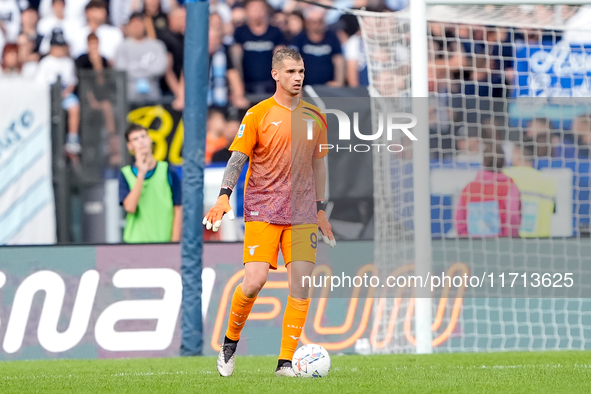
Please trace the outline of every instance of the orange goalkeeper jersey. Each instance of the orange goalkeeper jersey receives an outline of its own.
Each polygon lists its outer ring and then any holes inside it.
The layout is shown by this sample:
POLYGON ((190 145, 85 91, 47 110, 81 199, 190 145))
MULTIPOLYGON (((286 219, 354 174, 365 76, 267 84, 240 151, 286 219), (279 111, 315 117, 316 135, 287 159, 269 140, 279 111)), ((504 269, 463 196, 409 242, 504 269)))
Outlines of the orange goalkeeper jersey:
POLYGON ((294 110, 281 106, 271 97, 248 110, 229 150, 241 152, 249 156, 249 166, 247 174, 244 201, 244 221, 257 221, 278 224, 315 224, 317 220, 315 184, 313 170, 313 159, 325 157, 328 151, 319 145, 327 143, 327 130, 325 117, 318 108, 301 100, 294 110))

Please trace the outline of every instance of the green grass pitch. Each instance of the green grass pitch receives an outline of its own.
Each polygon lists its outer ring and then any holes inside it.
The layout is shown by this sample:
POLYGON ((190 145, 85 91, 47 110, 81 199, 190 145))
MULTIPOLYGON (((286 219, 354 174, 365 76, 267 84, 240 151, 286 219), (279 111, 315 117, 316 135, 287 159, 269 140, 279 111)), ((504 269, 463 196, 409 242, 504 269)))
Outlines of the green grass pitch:
POLYGON ((0 362, 0 393, 201 393, 205 392, 222 393, 280 394, 289 393, 358 393, 362 392, 417 393, 477 393, 520 392, 541 393, 591 393, 591 352, 587 351, 547 352, 464 353, 458 354, 358 356, 332 356, 332 370, 328 377, 319 379, 277 378, 272 376, 277 358, 238 356, 234 377, 220 378, 215 368, 215 357, 154 359, 66 360, 0 362))

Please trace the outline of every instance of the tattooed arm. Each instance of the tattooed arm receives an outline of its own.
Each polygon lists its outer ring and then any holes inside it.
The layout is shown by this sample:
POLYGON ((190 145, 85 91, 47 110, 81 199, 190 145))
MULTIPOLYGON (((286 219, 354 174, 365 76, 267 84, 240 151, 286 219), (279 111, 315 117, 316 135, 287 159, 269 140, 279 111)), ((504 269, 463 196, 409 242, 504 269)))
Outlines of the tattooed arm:
POLYGON ((233 190, 236 185, 242 171, 244 165, 248 159, 247 155, 243 153, 238 151, 234 151, 231 156, 227 164, 224 174, 222 184, 222 189, 228 189, 233 190))

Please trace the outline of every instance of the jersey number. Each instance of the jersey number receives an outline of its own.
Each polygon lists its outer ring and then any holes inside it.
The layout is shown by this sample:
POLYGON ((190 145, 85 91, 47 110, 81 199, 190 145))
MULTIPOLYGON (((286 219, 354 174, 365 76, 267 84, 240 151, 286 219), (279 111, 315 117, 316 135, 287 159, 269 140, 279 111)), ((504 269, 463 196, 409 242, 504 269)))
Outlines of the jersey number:
POLYGON ((315 232, 310 234, 311 247, 316 250, 318 242, 317 235, 315 232))

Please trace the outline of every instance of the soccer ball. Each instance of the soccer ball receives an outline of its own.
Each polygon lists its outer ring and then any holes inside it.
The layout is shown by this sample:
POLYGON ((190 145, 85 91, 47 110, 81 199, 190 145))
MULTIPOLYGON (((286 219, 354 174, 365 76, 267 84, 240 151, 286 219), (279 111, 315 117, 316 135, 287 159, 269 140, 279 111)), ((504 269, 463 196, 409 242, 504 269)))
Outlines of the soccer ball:
POLYGON ((308 344, 299 348, 295 353, 292 360, 292 365, 295 375, 299 377, 326 377, 330 371, 331 365, 331 360, 329 354, 322 346, 315 344, 308 344))

